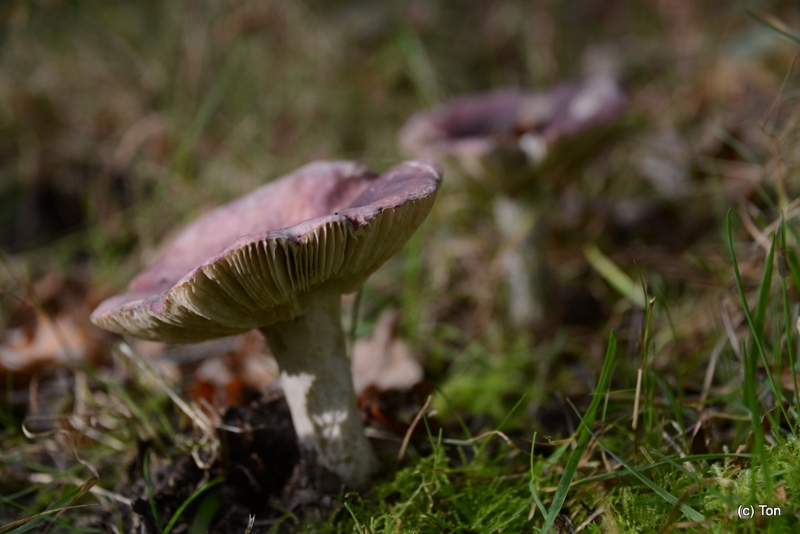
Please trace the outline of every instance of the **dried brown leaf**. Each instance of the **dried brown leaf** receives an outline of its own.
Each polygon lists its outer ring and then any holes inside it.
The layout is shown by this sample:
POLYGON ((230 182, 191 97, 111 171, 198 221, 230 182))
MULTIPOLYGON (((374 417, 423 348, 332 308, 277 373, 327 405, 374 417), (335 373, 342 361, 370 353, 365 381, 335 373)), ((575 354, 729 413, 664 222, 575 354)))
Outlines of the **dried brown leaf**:
POLYGON ((39 366, 80 362, 84 360, 97 360, 101 356, 103 348, 102 336, 92 326, 76 317, 68 311, 63 311, 52 317, 37 310, 34 323, 9 330, 0 346, 0 370, 15 372, 36 370, 39 366))
POLYGON ((374 386, 379 390, 408 390, 423 379, 423 370, 421 365, 413 356, 407 345, 401 340, 396 337, 396 328, 399 315, 396 310, 386 310, 380 315, 372 337, 356 341, 353 349, 352 364, 353 385, 357 394, 361 394, 370 386, 374 386))

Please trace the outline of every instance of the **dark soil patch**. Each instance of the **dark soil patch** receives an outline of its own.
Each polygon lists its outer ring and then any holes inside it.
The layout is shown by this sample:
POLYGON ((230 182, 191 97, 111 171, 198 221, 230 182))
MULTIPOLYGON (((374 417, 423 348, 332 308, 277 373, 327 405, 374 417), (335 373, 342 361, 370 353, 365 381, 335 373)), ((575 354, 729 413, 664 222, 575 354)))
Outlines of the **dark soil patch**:
POLYGON ((156 453, 150 443, 140 443, 140 452, 117 492, 131 500, 131 506, 119 505, 119 514, 110 508, 101 513, 91 526, 97 528, 122 527, 123 533, 160 533, 184 504, 205 484, 221 476, 223 480, 194 498, 182 511, 170 532, 176 534, 188 532, 199 525, 206 525, 204 531, 215 534, 241 534, 246 531, 250 516, 255 516, 256 531, 280 523, 280 532, 294 531, 294 522, 284 520, 297 516, 304 517, 307 511, 329 508, 336 503, 333 497, 344 489, 337 477, 318 465, 315 458, 299 449, 287 404, 280 393, 269 393, 248 405, 229 408, 223 416, 223 423, 218 431, 221 447, 219 453, 204 467, 201 453, 178 452, 173 455, 156 453), (150 455, 150 491, 144 476, 145 459, 150 455))

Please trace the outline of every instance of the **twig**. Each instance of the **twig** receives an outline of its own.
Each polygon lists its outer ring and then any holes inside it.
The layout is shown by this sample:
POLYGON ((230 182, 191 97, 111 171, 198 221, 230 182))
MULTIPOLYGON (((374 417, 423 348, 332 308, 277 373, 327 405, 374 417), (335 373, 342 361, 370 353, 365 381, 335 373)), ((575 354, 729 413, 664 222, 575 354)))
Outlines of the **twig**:
POLYGON ((429 395, 425 403, 415 416, 405 435, 398 453, 397 462, 401 462, 404 456, 414 429, 419 422, 430 404, 432 400, 432 395, 429 395))
POLYGON ((606 511, 605 507, 601 506, 596 510, 580 525, 573 531, 576 534, 581 531, 593 522, 595 518, 602 514, 606 511))

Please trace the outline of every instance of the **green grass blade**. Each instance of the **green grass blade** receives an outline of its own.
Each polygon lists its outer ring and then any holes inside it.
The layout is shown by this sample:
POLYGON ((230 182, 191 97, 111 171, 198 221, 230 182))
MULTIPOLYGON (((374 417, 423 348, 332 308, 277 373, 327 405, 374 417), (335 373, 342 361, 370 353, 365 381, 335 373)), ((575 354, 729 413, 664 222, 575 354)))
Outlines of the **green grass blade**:
POLYGON ((732 509, 736 506, 732 506, 735 502, 736 496, 727 492, 718 491, 713 483, 709 483, 698 475, 697 472, 692 472, 681 464, 688 463, 685 458, 681 458, 680 461, 671 458, 667 458, 664 454, 656 450, 651 450, 650 453, 656 457, 664 458, 662 460, 675 469, 694 482, 698 488, 713 496, 723 502, 726 502, 732 509))
POLYGON ((678 348, 679 344, 679 338, 675 324, 663 290, 660 286, 656 286, 656 296, 666 315, 672 340, 672 351, 675 363, 676 379, 676 389, 677 395, 673 396, 672 392, 665 383, 665 387, 669 393, 670 404, 673 410, 674 416, 681 429, 685 430, 686 426, 684 418, 681 409, 684 404, 684 363, 678 348))
POLYGON ((530 459, 530 474, 531 478, 529 482, 529 490, 535 503, 545 519, 547 517, 548 513, 538 495, 535 482, 537 475, 534 468, 534 453, 537 434, 535 431, 531 440, 530 459))
POLYGON ((208 494, 198 506, 197 512, 192 519, 188 534, 206 534, 210 530, 213 519, 221 507, 222 503, 218 495, 208 494))
POLYGON ((367 533, 366 526, 362 527, 362 523, 351 506, 350 503, 345 500, 344 499, 343 503, 346 509, 350 515, 354 522, 355 529, 359 534, 363 533, 367 533))
POLYGON ((605 280, 615 289, 635 305, 640 306, 644 305, 644 296, 634 281, 609 258, 594 244, 589 244, 584 249, 584 254, 587 260, 590 264, 601 276, 605 280))
POLYGON ((776 23, 774 23, 758 15, 753 11, 748 9, 747 12, 751 17, 761 24, 767 27, 782 36, 800 45, 800 34, 794 32, 786 28, 780 26, 776 23))
MULTIPOLYGON (((741 458, 747 460, 751 460, 753 455, 745 453, 706 453, 708 454, 688 455, 678 459, 682 462, 699 462, 723 460, 737 458, 741 458)), ((622 472, 610 472, 586 477, 574 483, 573 486, 586 484, 598 481, 610 480, 627 475, 622 472)), ((666 465, 676 460, 665 460, 657 461, 647 465, 633 469, 640 473, 666 465)))
POLYGON ((587 435, 594 437, 597 442, 607 453, 624 467, 628 471, 649 488, 667 502, 674 506, 678 506, 692 521, 701 522, 705 521, 705 516, 687 505, 679 502, 678 498, 671 494, 647 477, 641 474, 639 470, 631 466, 604 444, 591 430, 586 424, 584 420, 580 421, 587 435))
POLYGON ((452 532, 456 531, 455 527, 441 519, 430 513, 426 512, 422 512, 422 515, 430 520, 436 524, 443 529, 443 532, 452 532))
POLYGON ((407 27, 404 31, 400 32, 396 39, 397 46, 406 60, 408 74, 418 94, 426 105, 430 106, 438 102, 442 93, 436 68, 421 39, 411 27, 407 27))
POLYGON ((143 464, 143 475, 147 491, 147 496, 156 527, 160 529, 159 522, 160 524, 157 508, 155 501, 150 474, 150 451, 149 451, 144 455, 143 464))
POLYGON ((234 81, 245 54, 245 48, 237 44, 230 53, 222 70, 203 102, 189 127, 185 136, 175 152, 172 161, 171 167, 180 173, 185 172, 189 159, 189 155, 194 149, 214 114, 222 102, 223 98, 234 81))
MULTIPOLYGON (((800 292, 800 263, 798 259, 797 251, 793 247, 791 248, 787 247, 785 241, 785 234, 781 245, 785 253, 785 258, 790 269, 792 284, 796 291, 800 292)), ((800 234, 791 224, 783 224, 783 234, 788 231, 796 243, 800 241, 800 234)))
MULTIPOLYGON (((789 298, 788 286, 786 276, 781 276, 781 285, 786 345, 789 364, 792 380, 792 389, 794 394, 795 404, 795 410, 800 410, 800 396, 796 368, 795 364, 796 358, 794 336, 795 326, 792 319, 792 309, 789 298)), ((796 264, 792 266, 792 259, 794 255, 788 252, 786 242, 786 223, 782 220, 779 232, 781 241, 781 248, 784 252, 784 256, 790 268, 790 273, 785 273, 791 275, 794 280, 795 271, 797 273, 796 264)), ((797 434, 797 426, 791 420, 792 433, 797 434)), ((780 352, 775 356, 780 359, 780 352)))
POLYGON ((198 488, 184 501, 176 511, 162 532, 162 534, 168 534, 172 529, 184 511, 192 502, 206 491, 224 481, 224 477, 218 477, 206 482, 198 488))
MULTIPOLYGON (((496 430, 499 431, 504 427, 525 399, 527 396, 527 394, 523 394, 500 423, 496 426, 496 430)), ((487 440, 479 446, 478 450, 477 455, 483 454, 487 446, 488 446, 489 440, 487 440)))
POLYGON ((617 342, 616 333, 612 330, 609 340, 605 359, 594 395, 585 416, 581 420, 586 429, 580 433, 577 445, 567 464, 557 487, 551 506, 540 533, 547 534, 554 523, 556 518, 560 512, 569 490, 580 459, 592 435, 590 430, 595 421, 598 408, 610 381, 610 377, 615 363, 617 342))
MULTIPOLYGON (((777 230, 774 234, 765 262, 764 272, 759 290, 754 320, 756 330, 753 334, 754 337, 763 338, 771 290, 776 245, 781 231, 777 230)), ((770 384, 776 399, 782 399, 782 390, 774 379, 774 375, 773 370, 770 366, 764 353, 763 360, 766 371, 770 379, 770 384)), ((776 351, 777 362, 774 371, 779 373, 781 372, 780 361, 780 351, 776 351)), ((789 421, 788 415, 784 411, 785 420, 789 421)))
MULTIPOLYGON (((752 423, 756 456, 764 471, 765 480, 769 493, 771 493, 771 477, 769 477, 765 444, 765 438, 763 429, 759 423, 759 415, 758 400, 756 390, 756 375, 757 367, 755 357, 751 351, 743 350, 745 370, 744 391, 744 403, 750 412, 752 423)), ((763 348, 750 312, 733 246, 733 234, 732 211, 728 210, 726 221, 726 225, 729 248, 737 287, 742 305, 742 309, 753 336, 753 341, 767 368, 768 377, 772 378, 767 363, 763 348)), ((755 500, 755 480, 751 488, 753 494, 752 496, 755 500)))
POLYGON ((119 384, 101 377, 94 372, 90 375, 108 390, 107 391, 114 393, 130 412, 137 423, 141 425, 141 429, 147 434, 147 437, 151 438, 157 447, 163 447, 164 443, 160 434, 150 421, 148 416, 139 404, 132 398, 127 390, 119 384))
MULTIPOLYGON (((642 361, 641 365, 642 381, 642 385, 641 398, 647 399, 646 409, 645 426, 648 430, 648 436, 660 436, 660 432, 653 432, 653 427, 656 422, 653 407, 655 405, 654 400, 655 390, 653 382, 653 375, 650 368, 649 348, 651 343, 651 328, 654 311, 655 299, 651 298, 647 295, 647 286, 639 266, 634 262, 635 267, 638 275, 643 298, 643 304, 645 312, 645 320, 641 343, 642 351, 642 361)), ((640 404, 637 408, 641 410, 640 404)))
MULTIPOLYGON (((735 255, 733 244, 732 211, 729 209, 726 222, 727 229, 728 243, 737 287, 742 305, 742 309, 753 337, 753 342, 762 360, 768 377, 773 384, 773 390, 776 390, 763 345, 761 342, 761 337, 751 313, 747 302, 743 284, 735 255)), ((751 365, 746 369, 746 379, 755 380, 756 372, 756 364, 754 359, 748 363, 751 365)), ((753 412, 753 418, 758 414, 757 410, 753 412)))
POLYGON ((0 532, 8 532, 8 534, 17 534, 29 531, 34 528, 47 521, 52 520, 51 516, 59 514, 65 510, 71 508, 71 504, 89 491, 99 480, 97 477, 92 477, 85 483, 71 490, 41 513, 0 527, 0 532))
POLYGON ((759 338, 762 336, 770 297, 770 292, 773 270, 775 245, 778 234, 776 231, 773 237, 765 262, 765 266, 760 287, 759 288, 758 298, 754 318, 754 325, 759 338))

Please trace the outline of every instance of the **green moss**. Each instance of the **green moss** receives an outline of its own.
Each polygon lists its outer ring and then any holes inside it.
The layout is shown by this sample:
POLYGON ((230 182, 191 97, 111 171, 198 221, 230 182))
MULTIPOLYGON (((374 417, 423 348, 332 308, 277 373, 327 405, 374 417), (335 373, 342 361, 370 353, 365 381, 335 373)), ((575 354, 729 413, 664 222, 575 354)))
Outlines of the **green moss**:
POLYGON ((513 474, 513 463, 506 457, 478 457, 459 467, 447 456, 447 447, 437 446, 431 455, 417 460, 413 464, 398 471, 391 481, 380 483, 364 495, 351 494, 346 498, 350 513, 341 511, 323 528, 322 532, 359 532, 359 527, 373 533, 449 532, 521 532, 530 527, 529 517, 532 501, 524 472, 513 474))

